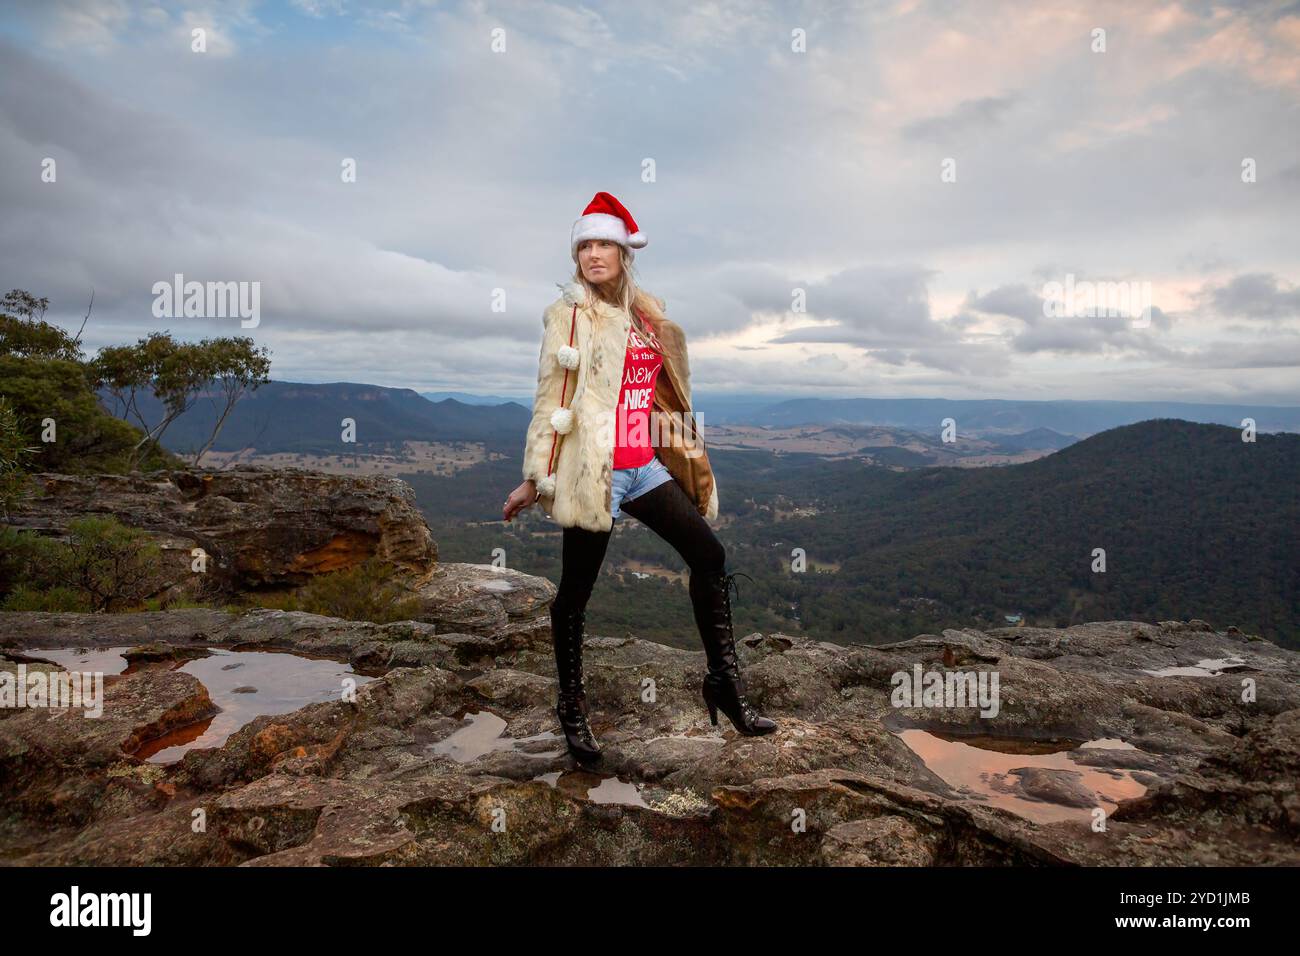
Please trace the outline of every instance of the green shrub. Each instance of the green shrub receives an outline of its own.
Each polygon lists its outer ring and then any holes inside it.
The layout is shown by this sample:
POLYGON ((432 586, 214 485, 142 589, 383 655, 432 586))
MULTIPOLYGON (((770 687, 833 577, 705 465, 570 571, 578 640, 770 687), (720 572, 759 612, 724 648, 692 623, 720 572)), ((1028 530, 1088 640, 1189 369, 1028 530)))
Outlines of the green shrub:
POLYGON ((137 605, 165 585, 161 549, 146 532, 126 526, 111 516, 87 516, 69 522, 67 542, 6 528, 0 530, 0 543, 4 553, 0 560, 0 589, 14 600, 5 602, 8 610, 28 609, 114 611, 137 605), (63 602, 62 590, 77 594, 81 606, 74 608, 12 607, 13 602, 31 604, 39 594, 51 595, 50 601, 63 602))
POLYGON ((34 539, 38 536, 9 526, 0 526, 0 597, 6 595, 18 587, 28 576, 32 553, 35 548, 34 539))
POLYGON ((152 597, 143 601, 140 610, 145 611, 178 610, 182 609, 213 608, 211 603, 203 600, 187 597, 178 597, 167 599, 160 597, 152 597))
POLYGON ((381 623, 415 619, 423 603, 395 577, 395 567, 372 557, 350 569, 317 576, 282 603, 283 608, 348 619, 381 623))
POLYGON ((19 497, 28 481, 27 474, 31 462, 39 449, 26 443, 16 410, 7 396, 0 394, 0 516, 7 517, 11 506, 19 497))
POLYGON ((45 590, 33 589, 21 583, 0 602, 0 610, 8 611, 75 612, 88 612, 92 610, 90 603, 85 593, 73 588, 60 586, 45 590))

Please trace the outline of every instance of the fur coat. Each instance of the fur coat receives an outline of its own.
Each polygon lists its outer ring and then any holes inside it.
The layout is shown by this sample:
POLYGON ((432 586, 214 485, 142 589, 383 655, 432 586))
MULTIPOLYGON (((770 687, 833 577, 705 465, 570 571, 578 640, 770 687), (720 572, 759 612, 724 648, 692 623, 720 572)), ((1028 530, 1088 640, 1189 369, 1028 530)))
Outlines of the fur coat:
MULTIPOLYGON (((612 528, 612 486, 615 412, 621 389, 631 316, 620 307, 601 302, 585 307, 582 286, 569 282, 562 296, 545 309, 535 400, 523 458, 523 478, 535 481, 540 493, 538 504, 562 527, 577 526, 598 532, 612 528), (569 411, 561 410, 561 389, 566 390, 563 404, 569 411), (546 480, 549 462, 553 483, 546 480)), ((717 486, 691 406, 689 365, 684 332, 667 318, 651 326, 665 353, 664 364, 656 380, 651 417, 653 451, 706 519, 718 518, 717 486)))

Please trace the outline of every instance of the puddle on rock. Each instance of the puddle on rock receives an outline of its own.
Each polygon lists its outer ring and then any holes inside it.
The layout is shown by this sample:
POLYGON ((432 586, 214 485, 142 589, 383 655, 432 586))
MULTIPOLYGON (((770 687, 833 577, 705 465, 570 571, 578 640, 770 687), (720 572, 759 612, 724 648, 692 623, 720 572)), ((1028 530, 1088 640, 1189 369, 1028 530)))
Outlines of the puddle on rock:
POLYGON ((1109 815, 1121 801, 1141 796, 1148 789, 1126 770, 1090 767, 1076 763, 1069 755, 1075 749, 1138 749, 1120 739, 1106 738, 1090 741, 1033 741, 985 736, 961 737, 909 729, 895 732, 922 760, 927 767, 953 788, 982 803, 1004 809, 1037 823, 1075 821, 1091 824, 1094 809, 1099 806, 1109 815), (1081 805, 1053 801, 1050 797, 1056 795, 1081 805), (1036 799, 1025 790, 1042 792, 1043 796, 1036 799))
POLYGON ((572 771, 555 771, 538 775, 531 779, 545 782, 552 787, 557 787, 579 799, 601 804, 617 804, 652 809, 642 796, 643 785, 623 780, 615 775, 604 775, 587 770, 572 771))
POLYGON ((526 756, 550 759, 561 756, 562 750, 537 752, 534 748, 543 743, 551 743, 562 738, 551 731, 520 738, 502 736, 508 722, 491 711, 473 711, 462 715, 469 723, 442 740, 428 745, 430 752, 448 757, 460 763, 471 762, 488 753, 503 750, 514 750, 526 756))
POLYGON ((128 663, 121 655, 135 645, 117 647, 95 648, 30 649, 22 652, 25 656, 50 661, 70 671, 85 671, 100 672, 107 676, 119 675, 126 671, 128 663))
MULTIPOLYGON (((142 666, 169 666, 189 674, 201 682, 221 711, 209 720, 181 728, 145 744, 134 755, 151 763, 166 764, 177 761, 189 749, 221 746, 229 736, 258 716, 290 713, 310 704, 340 699, 344 678, 351 678, 358 688, 376 678, 356 673, 348 664, 277 650, 233 651, 222 648, 208 647, 211 656, 172 663, 133 665, 131 672, 142 666)), ((99 649, 41 649, 24 652, 31 656, 52 660, 70 670, 101 670, 106 676, 128 673, 127 662, 121 655, 129 646, 99 649)))
POLYGON ((975 749, 1010 755, 1044 755, 1069 752, 1083 745, 1083 741, 1068 739, 1026 739, 983 735, 958 736, 931 731, 929 735, 947 742, 958 742, 975 749))
POLYGON ((596 786, 588 789, 586 796, 593 803, 630 805, 649 808, 648 804, 642 799, 640 786, 631 782, 624 781, 616 777, 606 777, 596 786))
POLYGON ((477 586, 482 589, 501 593, 513 591, 516 587, 509 581, 503 578, 501 579, 491 579, 478 581, 477 586))
POLYGON ((1237 656, 1217 659, 1204 659, 1193 665, 1174 666, 1157 669, 1144 669, 1143 672, 1153 676, 1163 676, 1213 677, 1220 674, 1239 669, 1246 664, 1246 660, 1237 656))

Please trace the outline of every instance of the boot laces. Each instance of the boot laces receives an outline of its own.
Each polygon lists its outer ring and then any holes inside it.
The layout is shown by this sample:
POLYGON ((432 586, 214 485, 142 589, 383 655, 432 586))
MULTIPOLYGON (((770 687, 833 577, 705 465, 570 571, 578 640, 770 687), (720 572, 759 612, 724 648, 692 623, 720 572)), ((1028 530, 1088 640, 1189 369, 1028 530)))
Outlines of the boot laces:
POLYGON ((729 574, 724 575, 722 579, 724 583, 723 587, 724 593, 728 603, 728 608, 730 605, 730 591, 734 590, 738 599, 739 597, 739 586, 735 579, 740 576, 744 576, 752 582, 754 582, 754 578, 743 572, 734 572, 729 574))
POLYGON ((739 599, 739 587, 736 577, 743 576, 753 582, 754 578, 743 572, 734 572, 729 574, 724 574, 720 579, 727 625, 729 636, 732 630, 732 624, 731 591, 734 590, 739 599))
MULTIPOLYGON (((739 586, 736 578, 743 576, 753 583, 754 579, 749 575, 743 572, 734 572, 722 576, 722 593, 729 634, 732 630, 732 612, 730 598, 731 590, 735 591, 737 598, 739 598, 739 586)), ((751 725, 759 716, 757 711, 748 700, 745 692, 743 676, 738 674, 736 687, 737 691, 736 698, 746 724, 751 725)))
POLYGON ((560 710, 564 720, 575 727, 574 733, 583 743, 595 747, 594 733, 591 729, 588 716, 583 705, 585 701, 585 695, 573 695, 562 691, 560 697, 560 710))
MULTIPOLYGON (((736 591, 736 598, 740 597, 740 584, 737 583, 736 578, 749 578, 751 584, 755 580, 743 571, 735 571, 718 579, 722 581, 723 609, 727 619, 727 634, 732 640, 732 647, 737 642, 732 632, 732 619, 731 592, 736 591)), ((736 679, 736 704, 740 706, 741 714, 747 727, 758 718, 758 711, 745 695, 745 678, 737 670, 736 679)))
POLYGON ((571 661, 574 666, 566 684, 562 682, 559 693, 559 708, 563 721, 573 726, 573 734, 586 746, 594 750, 597 746, 585 708, 586 694, 582 660, 585 631, 585 608, 570 607, 566 611, 566 628, 565 639, 571 661))
POLYGON ((585 697, 583 656, 585 624, 585 608, 569 608, 567 612, 567 625, 565 637, 573 665, 573 673, 569 675, 570 685, 561 689, 574 701, 585 697))

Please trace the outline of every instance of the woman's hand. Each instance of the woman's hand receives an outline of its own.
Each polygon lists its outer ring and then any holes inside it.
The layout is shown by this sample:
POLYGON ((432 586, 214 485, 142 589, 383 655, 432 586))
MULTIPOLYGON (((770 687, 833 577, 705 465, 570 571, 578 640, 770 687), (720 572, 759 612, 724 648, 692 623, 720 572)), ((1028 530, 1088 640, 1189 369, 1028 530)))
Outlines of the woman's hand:
POLYGON ((503 521, 510 522, 516 514, 535 503, 538 495, 535 483, 530 479, 523 482, 511 492, 503 507, 503 521))

